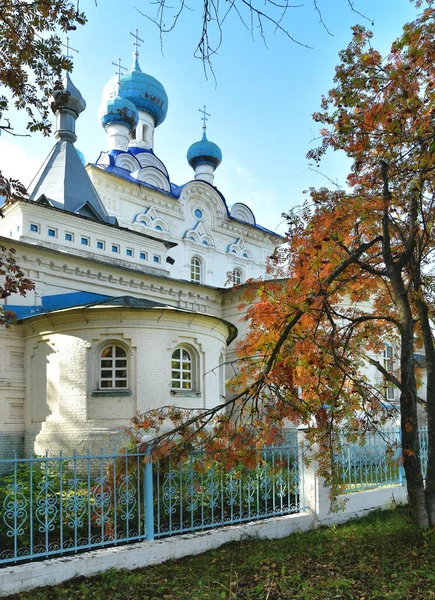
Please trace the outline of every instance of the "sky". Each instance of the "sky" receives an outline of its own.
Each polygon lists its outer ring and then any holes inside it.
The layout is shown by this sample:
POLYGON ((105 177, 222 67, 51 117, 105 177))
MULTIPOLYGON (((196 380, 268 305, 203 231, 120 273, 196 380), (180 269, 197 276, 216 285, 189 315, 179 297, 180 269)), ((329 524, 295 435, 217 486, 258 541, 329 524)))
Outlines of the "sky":
MULTIPOLYGON (((179 185, 193 179, 193 172, 185 159, 189 145, 200 139, 202 123, 199 109, 205 105, 210 116, 206 126, 208 139, 219 144, 224 158, 215 175, 215 184, 224 195, 229 206, 242 201, 253 210, 259 224, 281 233, 285 232, 282 213, 304 201, 303 191, 311 187, 331 186, 328 179, 344 184, 346 174, 346 160, 337 154, 326 157, 318 174, 311 169, 306 158, 307 151, 315 145, 319 127, 312 119, 312 114, 319 109, 321 96, 331 89, 339 51, 347 46, 351 38, 350 26, 360 23, 374 30, 373 45, 385 54, 405 23, 413 19, 418 13, 410 0, 353 0, 353 7, 367 18, 351 10, 349 0, 316 0, 326 27, 320 23, 313 0, 300 0, 297 7, 288 9, 283 25, 302 46, 270 28, 265 31, 267 47, 256 28, 252 36, 234 12, 224 22, 222 46, 213 58, 214 77, 205 77, 202 62, 193 56, 201 31, 201 1, 192 0, 173 31, 164 36, 162 50, 157 27, 137 9, 151 17, 155 14, 156 4, 145 0, 81 0, 80 7, 87 14, 88 23, 70 34, 70 46, 80 51, 73 56, 74 66, 71 78, 86 100, 87 107, 76 123, 77 147, 84 155, 87 162, 95 162, 100 152, 106 149, 106 135, 97 118, 103 87, 117 69, 111 64, 120 58, 123 65, 131 68, 134 38, 128 33, 137 29, 144 42, 139 49, 139 62, 142 70, 157 78, 165 88, 170 102, 166 121, 156 129, 154 151, 167 167, 172 182, 179 185)), ((0 139, 0 166, 6 176, 17 177, 27 186, 56 141, 52 138, 44 138, 40 133, 27 137, 12 137, 4 133, 0 139)), ((9 113, 16 133, 26 133, 24 113, 9 113)), ((170 1, 175 10, 178 0, 170 1)))

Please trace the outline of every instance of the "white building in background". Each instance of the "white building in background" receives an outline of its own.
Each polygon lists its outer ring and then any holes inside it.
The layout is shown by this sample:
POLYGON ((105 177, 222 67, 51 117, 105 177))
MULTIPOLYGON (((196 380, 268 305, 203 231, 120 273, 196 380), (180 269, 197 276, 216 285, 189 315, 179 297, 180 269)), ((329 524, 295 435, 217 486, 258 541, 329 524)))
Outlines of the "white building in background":
POLYGON ((107 148, 93 164, 84 165, 75 147, 75 121, 85 108, 84 100, 67 75, 65 85, 70 97, 57 113, 56 143, 31 185, 28 200, 4 206, 0 227, 1 243, 15 248, 17 262, 37 287, 25 297, 10 296, 5 307, 16 312, 17 325, 0 331, 0 457, 31 450, 36 452, 110 449, 122 444, 120 426, 127 425, 135 413, 171 404, 188 408, 210 407, 220 403, 225 393, 225 362, 234 356, 233 343, 238 334, 240 315, 238 308, 240 291, 226 287, 229 272, 237 284, 265 274, 266 261, 280 241, 279 235, 258 225, 250 208, 236 201, 230 209, 214 182, 215 171, 223 158, 219 147, 207 139, 205 125, 202 138, 188 149, 187 158, 194 171, 194 179, 179 187, 172 183, 165 165, 153 152, 155 129, 166 117, 168 102, 163 85, 140 70, 136 51, 132 68, 127 74, 112 78, 105 87, 99 116, 107 134, 107 148))

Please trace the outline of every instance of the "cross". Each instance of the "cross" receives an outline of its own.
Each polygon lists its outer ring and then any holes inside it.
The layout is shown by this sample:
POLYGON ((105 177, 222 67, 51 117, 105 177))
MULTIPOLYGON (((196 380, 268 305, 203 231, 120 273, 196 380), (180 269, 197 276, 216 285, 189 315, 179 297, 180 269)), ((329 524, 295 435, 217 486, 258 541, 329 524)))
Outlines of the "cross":
POLYGON ((117 69, 116 73, 118 76, 118 83, 120 83, 120 78, 122 74, 122 70, 126 71, 128 70, 127 68, 122 66, 121 64, 121 60, 122 59, 118 58, 118 63, 112 62, 110 63, 118 68, 117 69))
POLYGON ((135 42, 131 43, 135 46, 135 53, 138 54, 138 50, 141 44, 139 43, 144 43, 144 40, 138 37, 138 29, 136 29, 134 35, 132 32, 128 32, 133 36, 135 42))
POLYGON ((203 128, 206 129, 206 121, 208 120, 207 117, 211 117, 211 114, 207 113, 206 111, 206 107, 204 104, 203 109, 197 109, 204 115, 200 118, 203 120, 203 128))
POLYGON ((80 52, 79 51, 69 46, 69 38, 67 35, 66 40, 66 44, 62 43, 60 45, 66 48, 66 54, 63 56, 68 59, 72 59, 73 57, 74 56, 69 53, 72 51, 78 54, 80 52))

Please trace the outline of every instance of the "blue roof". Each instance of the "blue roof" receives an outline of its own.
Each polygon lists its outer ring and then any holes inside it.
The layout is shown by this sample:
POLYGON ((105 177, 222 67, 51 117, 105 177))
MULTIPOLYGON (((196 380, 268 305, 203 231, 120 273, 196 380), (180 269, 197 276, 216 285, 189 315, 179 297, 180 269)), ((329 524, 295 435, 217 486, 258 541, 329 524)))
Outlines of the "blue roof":
MULTIPOLYGON (((149 184, 138 180, 131 176, 130 172, 128 170, 114 166, 114 156, 124 151, 112 151, 108 152, 101 152, 97 160, 92 166, 96 167, 113 174, 138 185, 150 188, 157 189, 161 192, 169 195, 175 198, 179 198, 183 189, 189 182, 179 186, 170 182, 170 187, 171 191, 167 192, 149 184), (99 162, 101 156, 107 155, 110 164, 103 164, 99 162)), ((279 238, 284 239, 284 236, 257 224, 251 224, 231 216, 229 209, 224 196, 218 189, 207 182, 201 182, 206 185, 210 185, 220 197, 224 205, 227 216, 230 220, 249 226, 279 238)), ((137 151, 144 152, 143 148, 137 151)), ((196 182, 196 180, 192 180, 191 182, 196 182)), ((131 151, 135 151, 132 147, 131 151)))
MULTIPOLYGON (((150 188, 156 189, 163 193, 165 193, 175 197, 175 198, 179 198, 181 191, 184 186, 178 186, 173 184, 168 181, 170 186, 171 191, 167 193, 167 191, 152 185, 139 180, 132 176, 130 172, 126 169, 118 167, 113 164, 100 164, 93 164, 93 166, 97 167, 105 171, 113 174, 133 183, 150 188)), ((168 175, 156 167, 150 167, 163 174, 166 179, 168 175)))
POLYGON ((33 316, 37 314, 45 313, 51 311, 64 309, 105 300, 109 298, 110 296, 86 292, 73 292, 63 294, 43 296, 41 299, 41 305, 35 306, 22 306, 6 305, 4 308, 15 313, 17 319, 22 319, 33 316))

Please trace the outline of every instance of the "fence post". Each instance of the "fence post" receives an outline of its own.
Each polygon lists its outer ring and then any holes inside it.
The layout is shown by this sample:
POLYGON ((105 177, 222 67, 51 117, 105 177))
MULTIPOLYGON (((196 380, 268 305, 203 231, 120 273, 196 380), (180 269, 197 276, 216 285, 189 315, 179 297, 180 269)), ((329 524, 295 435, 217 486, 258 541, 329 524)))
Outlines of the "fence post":
POLYGON ((301 480, 300 484, 302 488, 305 507, 312 512, 314 519, 313 525, 315 526, 320 523, 326 517, 330 510, 329 491, 324 485, 324 479, 317 474, 318 466, 317 461, 312 458, 317 448, 312 445, 307 445, 305 432, 302 428, 298 430, 298 443, 302 449, 303 453, 302 460, 310 459, 301 472, 301 480))
POLYGON ((154 514, 153 481, 153 465, 151 455, 151 446, 147 446, 145 453, 144 485, 145 521, 145 526, 146 540, 150 541, 154 540, 154 514))

